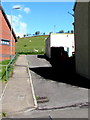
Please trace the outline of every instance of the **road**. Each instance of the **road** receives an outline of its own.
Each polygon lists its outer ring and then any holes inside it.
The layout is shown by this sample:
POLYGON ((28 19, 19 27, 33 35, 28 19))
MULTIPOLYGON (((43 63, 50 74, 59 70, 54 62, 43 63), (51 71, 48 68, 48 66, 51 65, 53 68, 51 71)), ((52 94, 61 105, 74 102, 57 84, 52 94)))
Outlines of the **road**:
MULTIPOLYGON (((35 95, 38 96, 43 97, 47 97, 49 101, 48 102, 38 103, 38 109, 33 111, 28 111, 20 115, 17 116, 19 117, 34 118, 70 118, 88 118, 88 104, 87 106, 88 98, 88 89, 83 87, 78 86, 67 83, 67 82, 65 83, 66 80, 63 80, 62 73, 58 72, 60 71, 58 70, 53 69, 49 62, 41 56, 33 55, 27 55, 27 59, 30 67, 31 77, 32 75, 33 84, 35 92, 35 95)), ((66 79, 66 78, 67 77, 63 78, 66 79)))

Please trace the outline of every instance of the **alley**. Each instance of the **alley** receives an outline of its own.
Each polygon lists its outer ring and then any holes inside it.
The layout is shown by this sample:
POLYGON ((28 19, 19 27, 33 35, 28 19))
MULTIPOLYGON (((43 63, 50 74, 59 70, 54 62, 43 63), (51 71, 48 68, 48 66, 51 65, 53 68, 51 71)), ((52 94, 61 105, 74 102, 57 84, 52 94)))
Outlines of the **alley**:
POLYGON ((62 79, 61 74, 62 73, 60 73, 54 69, 52 67, 48 61, 41 55, 27 55, 28 65, 29 63, 29 69, 31 74, 31 78, 33 83, 34 90, 36 98, 39 97, 45 97, 49 100, 45 102, 45 101, 42 100, 42 102, 39 102, 38 105, 37 109, 32 111, 28 110, 23 112, 23 113, 15 115, 11 115, 7 117, 14 118, 46 118, 50 120, 56 118, 88 118, 88 89, 74 85, 68 84, 64 82, 59 81, 59 79, 62 79))
MULTIPOLYGON (((81 87, 61 82, 58 82, 60 78, 61 80, 61 74, 54 70, 48 61, 46 60, 41 56, 41 57, 37 55, 28 55, 27 57, 30 67, 31 74, 34 88, 35 92, 35 95, 38 96, 42 97, 46 97, 50 100, 47 102, 39 103, 38 105, 40 109, 50 109, 52 110, 54 108, 58 108, 60 107, 73 105, 83 103, 87 103, 88 101, 88 89, 81 87)), ((85 117, 83 116, 88 116, 88 110, 86 106, 86 110, 84 107, 83 111, 84 109, 84 114, 81 115, 81 116, 85 117)), ((82 109, 80 109, 80 111, 81 113, 82 109)), ((78 112, 79 110, 79 109, 77 110, 78 112)), ((80 114, 78 115, 80 116, 80 114)))

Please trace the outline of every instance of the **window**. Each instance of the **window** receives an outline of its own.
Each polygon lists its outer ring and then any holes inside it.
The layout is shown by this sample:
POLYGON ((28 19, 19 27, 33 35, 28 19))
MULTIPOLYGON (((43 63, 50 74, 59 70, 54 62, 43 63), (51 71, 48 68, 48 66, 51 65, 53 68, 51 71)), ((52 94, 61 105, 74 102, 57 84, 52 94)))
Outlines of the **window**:
POLYGON ((4 45, 9 45, 10 44, 9 40, 7 40, 1 39, 1 44, 4 45))

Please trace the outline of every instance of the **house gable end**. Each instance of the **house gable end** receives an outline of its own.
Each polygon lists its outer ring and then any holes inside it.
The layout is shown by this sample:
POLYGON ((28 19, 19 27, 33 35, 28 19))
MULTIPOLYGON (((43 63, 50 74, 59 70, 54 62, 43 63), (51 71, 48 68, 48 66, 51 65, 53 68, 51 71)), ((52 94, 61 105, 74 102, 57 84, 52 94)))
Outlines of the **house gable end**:
MULTIPOLYGON (((11 26, 9 21, 2 7, 1 6, 0 4, 0 9, 1 13, 3 16, 7 24, 10 31, 11 31, 11 26)), ((15 40, 16 43, 17 41, 17 39, 15 34, 12 28, 12 34, 15 40)))

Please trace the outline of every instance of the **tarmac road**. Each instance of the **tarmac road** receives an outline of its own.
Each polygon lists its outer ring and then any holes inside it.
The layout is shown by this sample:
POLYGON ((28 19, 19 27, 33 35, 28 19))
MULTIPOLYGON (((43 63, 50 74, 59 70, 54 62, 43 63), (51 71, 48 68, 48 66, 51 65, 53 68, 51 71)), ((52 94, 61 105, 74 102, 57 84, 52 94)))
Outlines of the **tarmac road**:
POLYGON ((35 95, 38 96, 42 97, 46 97, 50 100, 48 102, 42 103, 38 103, 38 110, 30 111, 24 113, 20 115, 18 115, 18 117, 33 118, 50 118, 48 117, 55 118, 88 118, 88 89, 78 86, 70 84, 65 83, 65 79, 63 83, 63 80, 62 73, 58 72, 57 70, 53 69, 49 62, 45 59, 39 56, 39 57, 36 55, 27 55, 27 58, 30 66, 30 70, 32 78, 34 88, 35 92, 35 95), (74 107, 72 106, 73 104, 74 106, 74 107), (43 110, 44 109, 46 110, 43 110))
POLYGON ((59 77, 53 80, 54 76, 58 75, 56 73, 48 61, 44 60, 46 59, 39 58, 35 55, 31 56, 27 56, 27 58, 30 63, 31 76, 32 76, 33 83, 36 96, 44 97, 44 96, 48 97, 49 101, 49 102, 41 104, 40 102, 39 106, 42 107, 46 107, 44 108, 51 107, 49 108, 56 107, 70 105, 72 105, 78 103, 83 103, 88 102, 88 89, 83 88, 75 86, 72 86, 72 85, 60 82, 55 81, 58 79, 60 79, 60 74, 59 72, 59 77))

